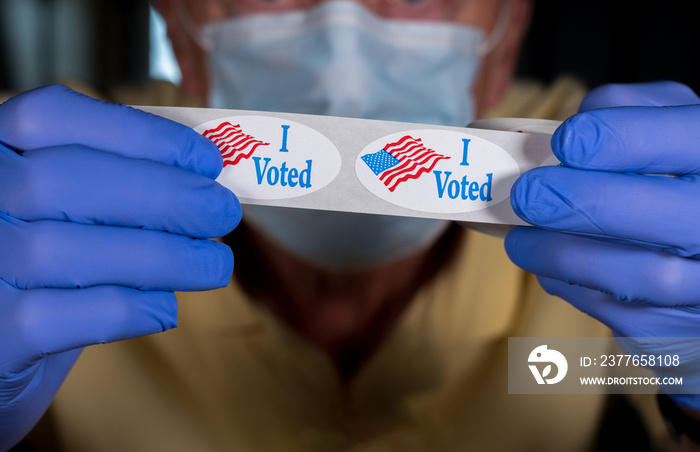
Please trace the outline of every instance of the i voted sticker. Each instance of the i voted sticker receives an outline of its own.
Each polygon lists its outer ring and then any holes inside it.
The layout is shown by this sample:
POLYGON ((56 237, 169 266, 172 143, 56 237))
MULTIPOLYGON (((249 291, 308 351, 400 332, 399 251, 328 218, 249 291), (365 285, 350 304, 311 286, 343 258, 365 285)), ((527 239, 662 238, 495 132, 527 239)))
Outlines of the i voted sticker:
POLYGON ((224 168, 217 181, 233 191, 239 197, 264 200, 293 198, 317 191, 329 184, 339 173, 341 165, 341 157, 335 145, 322 134, 309 127, 292 121, 266 116, 233 116, 207 122, 196 127, 196 131, 214 142, 221 152, 224 162, 224 168))
POLYGON ((375 195, 393 204, 416 210, 437 213, 451 213, 470 212, 487 208, 508 198, 511 186, 520 174, 519 167, 513 158, 502 148, 484 139, 464 133, 450 131, 424 129, 391 134, 375 141, 365 147, 356 160, 355 168, 357 176, 364 186, 375 195))

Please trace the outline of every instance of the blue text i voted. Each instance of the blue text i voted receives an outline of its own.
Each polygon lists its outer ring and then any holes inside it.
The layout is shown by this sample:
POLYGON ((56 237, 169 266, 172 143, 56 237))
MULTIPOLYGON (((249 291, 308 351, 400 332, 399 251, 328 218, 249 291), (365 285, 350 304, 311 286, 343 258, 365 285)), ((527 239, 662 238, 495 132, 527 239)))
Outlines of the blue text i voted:
POLYGON ((287 143, 288 131, 290 127, 289 125, 281 125, 282 129, 283 129, 282 144, 281 149, 280 147, 280 152, 288 152, 287 145, 287 143))

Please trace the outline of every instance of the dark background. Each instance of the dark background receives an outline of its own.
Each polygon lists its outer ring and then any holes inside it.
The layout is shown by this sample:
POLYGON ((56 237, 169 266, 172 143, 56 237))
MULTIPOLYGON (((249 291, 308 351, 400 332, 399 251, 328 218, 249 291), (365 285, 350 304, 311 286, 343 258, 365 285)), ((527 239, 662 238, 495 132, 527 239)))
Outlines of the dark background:
POLYGON ((0 0, 0 90, 21 91, 39 85, 49 84, 62 77, 75 77, 99 89, 117 84, 138 82, 148 77, 149 63, 149 0, 0 0))
MULTIPOLYGON (((630 82, 669 79, 683 82, 700 92, 700 31, 697 23, 700 19, 700 0, 628 1, 538 0, 535 4, 533 23, 525 42, 518 75, 548 82, 563 74, 577 74, 591 88, 609 82, 630 82)), ((0 58, 0 90, 17 91, 48 83, 65 76, 77 77, 99 88, 120 84, 138 82, 148 77, 148 45, 149 27, 148 0, 0 0, 0 58), (6 24, 17 25, 14 16, 18 2, 36 13, 24 18, 14 32, 6 24), (81 29, 83 38, 76 37, 82 45, 60 44, 62 29, 66 35, 81 29), (16 71, 17 59, 31 59, 31 69, 23 76, 16 71), (67 5, 85 12, 81 19, 72 19, 70 13, 59 13, 67 5), (67 54, 80 59, 70 67, 61 67, 57 60, 67 54), (28 30, 39 38, 30 42, 18 30, 28 30)))
POLYGON ((591 88, 607 83, 639 82, 666 79, 680 81, 692 87, 696 92, 700 92, 700 0, 602 1, 572 1, 540 0, 535 2, 535 10, 531 27, 525 42, 518 73, 523 76, 549 81, 563 74, 576 74, 591 88))

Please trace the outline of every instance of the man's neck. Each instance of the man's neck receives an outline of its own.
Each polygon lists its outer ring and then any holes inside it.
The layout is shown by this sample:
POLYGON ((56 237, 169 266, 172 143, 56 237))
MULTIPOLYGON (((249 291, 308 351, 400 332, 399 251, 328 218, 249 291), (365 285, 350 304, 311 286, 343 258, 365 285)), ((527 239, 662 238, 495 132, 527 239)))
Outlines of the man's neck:
POLYGON ((342 378, 348 380, 384 339, 420 289, 448 260, 460 235, 458 227, 450 228, 436 244, 413 255, 368 269, 349 272, 334 272, 315 267, 282 249, 258 232, 242 225, 236 234, 245 237, 232 237, 231 243, 237 258, 236 275, 244 289, 264 305, 277 317, 312 342, 330 354, 342 378))

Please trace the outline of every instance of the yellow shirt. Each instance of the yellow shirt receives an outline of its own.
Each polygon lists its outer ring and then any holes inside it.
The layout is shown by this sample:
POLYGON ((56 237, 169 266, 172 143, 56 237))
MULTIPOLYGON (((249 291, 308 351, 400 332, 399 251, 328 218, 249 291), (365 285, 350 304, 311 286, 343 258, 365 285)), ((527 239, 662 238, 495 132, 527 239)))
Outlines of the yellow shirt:
MULTIPOLYGON (((52 408, 60 443, 68 451, 348 451, 576 451, 588 449, 596 436, 605 396, 509 395, 507 387, 507 337, 512 336, 607 336, 606 328, 564 302, 544 293, 534 278, 511 264, 504 251, 502 240, 469 231, 453 262, 422 288, 383 343, 350 383, 342 385, 328 356, 292 332, 244 294, 234 279, 227 288, 209 292, 179 294, 179 328, 165 333, 86 349, 58 394, 52 408)), ((549 90, 533 84, 518 84, 492 116, 531 116, 560 119, 573 113, 585 90, 573 80, 562 80, 549 90)), ((153 98, 139 103, 158 103, 153 98)))

